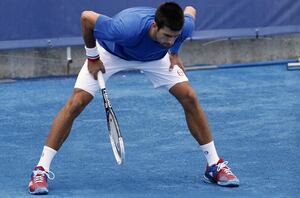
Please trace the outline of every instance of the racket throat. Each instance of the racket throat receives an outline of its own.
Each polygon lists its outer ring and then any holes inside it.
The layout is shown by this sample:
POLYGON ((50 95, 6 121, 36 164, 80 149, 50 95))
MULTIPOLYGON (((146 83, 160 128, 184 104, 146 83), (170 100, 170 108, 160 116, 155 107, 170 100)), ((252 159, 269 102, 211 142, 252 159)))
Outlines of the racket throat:
POLYGON ((109 100, 108 95, 106 88, 102 88, 104 89, 101 89, 102 94, 105 108, 107 109, 112 107, 112 106, 109 100))

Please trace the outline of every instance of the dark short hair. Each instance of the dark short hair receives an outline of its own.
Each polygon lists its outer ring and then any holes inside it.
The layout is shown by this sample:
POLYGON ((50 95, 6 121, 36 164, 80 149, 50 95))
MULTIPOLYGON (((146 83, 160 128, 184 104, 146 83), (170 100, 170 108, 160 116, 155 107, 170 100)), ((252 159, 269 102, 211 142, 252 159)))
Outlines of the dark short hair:
POLYGON ((155 14, 155 21, 158 27, 158 29, 165 27, 165 26, 169 28, 174 31, 179 31, 182 29, 184 22, 184 14, 182 9, 177 3, 171 2, 165 2, 158 7, 155 14))

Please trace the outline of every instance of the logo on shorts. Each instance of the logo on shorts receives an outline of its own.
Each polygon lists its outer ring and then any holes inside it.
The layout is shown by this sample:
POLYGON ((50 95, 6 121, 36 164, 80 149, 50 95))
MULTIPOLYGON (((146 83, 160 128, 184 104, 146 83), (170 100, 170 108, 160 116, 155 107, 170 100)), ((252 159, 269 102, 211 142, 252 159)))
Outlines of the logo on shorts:
POLYGON ((184 73, 182 69, 178 69, 177 72, 178 75, 180 76, 184 76, 184 73))

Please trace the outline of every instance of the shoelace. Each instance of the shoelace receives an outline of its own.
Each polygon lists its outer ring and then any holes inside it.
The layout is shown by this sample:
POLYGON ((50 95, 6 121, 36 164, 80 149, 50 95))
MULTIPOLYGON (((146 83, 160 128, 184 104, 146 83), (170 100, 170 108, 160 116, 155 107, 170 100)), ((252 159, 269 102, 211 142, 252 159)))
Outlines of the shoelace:
POLYGON ((34 181, 35 183, 39 183, 43 182, 44 178, 44 175, 46 175, 49 180, 54 180, 55 176, 55 174, 51 171, 48 172, 40 170, 36 170, 35 172, 34 170, 34 181))
POLYGON ((229 175, 233 175, 233 174, 228 166, 227 167, 228 161, 224 161, 223 163, 219 163, 217 166, 217 172, 221 171, 223 169, 226 174, 229 175))

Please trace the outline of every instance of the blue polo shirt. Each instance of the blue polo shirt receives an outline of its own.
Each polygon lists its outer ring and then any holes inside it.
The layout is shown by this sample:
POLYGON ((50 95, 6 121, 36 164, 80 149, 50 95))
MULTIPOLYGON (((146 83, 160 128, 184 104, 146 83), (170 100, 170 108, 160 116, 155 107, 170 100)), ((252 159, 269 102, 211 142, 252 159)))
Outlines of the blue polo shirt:
POLYGON ((165 48, 151 38, 149 34, 149 30, 154 20, 156 9, 147 7, 135 7, 133 8, 125 9, 112 18, 101 14, 97 20, 94 29, 94 36, 102 47, 111 53, 123 59, 127 60, 148 61, 157 60, 163 58, 169 50, 172 52, 177 53, 183 41, 191 35, 195 25, 194 19, 190 14, 185 14, 185 23, 181 35, 176 40, 174 44, 171 48, 165 48))

